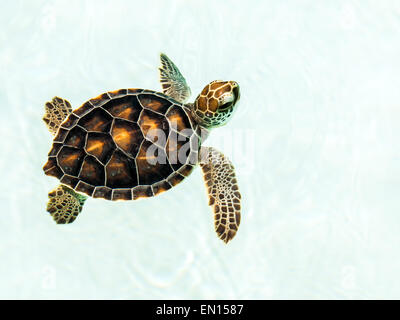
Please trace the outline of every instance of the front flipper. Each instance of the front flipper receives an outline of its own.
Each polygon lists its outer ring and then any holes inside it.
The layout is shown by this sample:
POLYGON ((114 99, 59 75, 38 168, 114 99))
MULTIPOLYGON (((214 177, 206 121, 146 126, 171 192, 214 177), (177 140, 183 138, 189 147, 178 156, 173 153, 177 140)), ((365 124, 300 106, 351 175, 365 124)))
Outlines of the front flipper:
POLYGON ((200 165, 203 171, 209 198, 209 205, 213 206, 215 227, 218 237, 226 243, 234 237, 239 227, 241 214, 240 200, 241 198, 233 165, 223 154, 214 148, 206 147, 201 147, 200 156, 200 165))
POLYGON ((50 132, 55 135, 58 129, 61 124, 72 111, 71 104, 66 100, 58 97, 54 97, 51 102, 46 102, 45 107, 45 115, 43 116, 43 120, 46 124, 50 132))
POLYGON ((160 80, 163 90, 164 94, 165 94, 182 103, 185 103, 190 96, 191 92, 190 88, 187 84, 185 79, 182 75, 179 70, 176 66, 165 54, 161 53, 160 56, 161 63, 160 72, 160 80))
POLYGON ((87 197, 79 194, 74 191, 68 187, 64 185, 60 185, 48 194, 49 200, 47 206, 47 210, 51 215, 57 224, 64 224, 73 222, 76 218, 78 214, 82 211, 82 207, 87 197))

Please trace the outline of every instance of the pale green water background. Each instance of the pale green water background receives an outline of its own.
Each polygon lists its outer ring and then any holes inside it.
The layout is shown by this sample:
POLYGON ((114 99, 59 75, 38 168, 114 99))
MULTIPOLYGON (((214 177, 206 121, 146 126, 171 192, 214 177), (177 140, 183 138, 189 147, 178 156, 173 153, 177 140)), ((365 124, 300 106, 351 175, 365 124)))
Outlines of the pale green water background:
POLYGON ((400 113, 400 2, 395 0, 322 1, 22 1, 1 1, 0 20, 0 132, 1 136, 0 227, 0 298, 107 298, 111 299, 176 298, 272 298, 329 298, 400 298, 400 166, 399 127, 400 113), (243 199, 242 223, 235 239, 226 246, 216 237, 200 169, 179 186, 155 198, 134 202, 111 202, 89 199, 77 220, 71 225, 57 226, 45 210, 47 192, 59 183, 41 172, 52 140, 42 120, 44 103, 56 95, 66 98, 76 107, 88 99, 105 91, 129 87, 159 89, 157 66, 160 51, 167 53, 177 64, 191 86, 194 99, 205 84, 214 79, 237 80, 241 86, 242 96, 238 111, 228 124, 212 133, 206 144, 223 150, 235 163, 243 199))

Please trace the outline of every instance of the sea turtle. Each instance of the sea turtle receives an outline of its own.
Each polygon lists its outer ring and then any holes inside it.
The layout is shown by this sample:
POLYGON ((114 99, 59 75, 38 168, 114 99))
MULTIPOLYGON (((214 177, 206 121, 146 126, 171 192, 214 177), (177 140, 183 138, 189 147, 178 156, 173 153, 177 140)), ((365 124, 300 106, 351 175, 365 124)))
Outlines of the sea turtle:
POLYGON ((67 100, 57 97, 46 103, 43 120, 54 137, 47 163, 43 167, 45 174, 59 179, 61 184, 49 193, 48 211, 57 223, 62 224, 73 222, 82 209, 84 203, 88 196, 110 200, 131 200, 158 195, 176 185, 189 175, 198 163, 202 169, 209 199, 209 205, 213 206, 215 227, 218 236, 226 243, 234 237, 240 223, 240 195, 233 165, 222 153, 214 148, 202 146, 210 130, 226 123, 231 117, 239 99, 239 85, 233 81, 214 81, 206 85, 193 103, 186 103, 191 93, 185 79, 175 65, 165 54, 161 54, 160 80, 164 93, 141 89, 123 89, 107 92, 89 100, 73 111, 70 104, 67 100))

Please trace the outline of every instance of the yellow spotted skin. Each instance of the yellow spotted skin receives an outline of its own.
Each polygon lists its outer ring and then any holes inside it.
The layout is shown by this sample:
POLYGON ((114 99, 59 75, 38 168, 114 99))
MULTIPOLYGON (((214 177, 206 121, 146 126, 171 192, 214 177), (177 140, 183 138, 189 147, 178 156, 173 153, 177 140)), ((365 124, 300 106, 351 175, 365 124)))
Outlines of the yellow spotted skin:
POLYGON ((215 80, 204 87, 204 88, 197 98, 193 106, 193 116, 199 124, 207 128, 217 127, 225 124, 230 118, 235 110, 235 106, 240 98, 239 85, 234 81, 227 81, 215 80))
POLYGON ((49 201, 47 205, 47 210, 51 215, 57 224, 66 224, 71 223, 75 220, 78 215, 82 210, 82 207, 87 197, 74 192, 73 190, 63 185, 59 185, 58 187, 48 193, 49 201))

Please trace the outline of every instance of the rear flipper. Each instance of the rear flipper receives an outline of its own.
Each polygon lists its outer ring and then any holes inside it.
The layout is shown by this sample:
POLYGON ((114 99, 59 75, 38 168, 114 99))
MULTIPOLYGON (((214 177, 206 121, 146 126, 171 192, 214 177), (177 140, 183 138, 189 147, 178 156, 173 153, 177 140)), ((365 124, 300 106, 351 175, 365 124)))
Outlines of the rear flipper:
POLYGON ((74 191, 68 187, 64 185, 60 185, 48 194, 49 200, 47 206, 47 210, 51 215, 57 224, 61 224, 72 223, 76 218, 78 214, 82 211, 82 207, 87 198, 87 197, 79 194, 74 191))
POLYGON ((55 135, 60 125, 72 111, 71 104, 66 100, 58 97, 54 97, 51 102, 46 102, 45 107, 45 115, 43 116, 43 120, 46 124, 50 132, 55 135))

